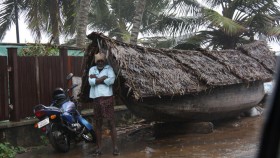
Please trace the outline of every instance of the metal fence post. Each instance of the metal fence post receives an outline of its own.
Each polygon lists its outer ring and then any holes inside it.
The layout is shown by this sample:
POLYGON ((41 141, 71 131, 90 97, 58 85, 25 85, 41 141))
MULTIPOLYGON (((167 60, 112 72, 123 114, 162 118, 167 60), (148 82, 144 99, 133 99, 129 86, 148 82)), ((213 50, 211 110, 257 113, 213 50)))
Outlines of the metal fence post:
POLYGON ((18 60, 17 53, 17 48, 7 48, 8 52, 8 58, 9 74, 8 72, 9 79, 10 97, 10 103, 12 106, 13 107, 10 113, 10 121, 20 121, 20 110, 18 98, 19 98, 19 87, 18 80, 20 79, 18 75, 18 63, 17 58, 18 60))
POLYGON ((68 63, 68 57, 67 48, 63 47, 60 47, 59 49, 59 53, 61 64, 61 78, 63 86, 66 87, 67 85, 67 83, 65 81, 66 75, 67 77, 68 69, 67 65, 68 63))

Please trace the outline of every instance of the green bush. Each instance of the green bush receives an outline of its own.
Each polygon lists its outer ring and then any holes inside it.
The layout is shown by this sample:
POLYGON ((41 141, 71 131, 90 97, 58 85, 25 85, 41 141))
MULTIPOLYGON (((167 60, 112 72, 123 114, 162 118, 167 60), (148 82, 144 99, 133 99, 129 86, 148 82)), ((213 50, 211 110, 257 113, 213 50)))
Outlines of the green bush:
POLYGON ((12 144, 5 142, 7 143, 0 143, 0 158, 14 158, 18 152, 19 153, 26 151, 24 150, 27 150, 22 147, 15 147, 11 145, 12 144))
POLYGON ((55 56, 59 55, 59 50, 57 46, 53 45, 34 44, 31 44, 26 47, 22 49, 21 50, 19 54, 21 56, 55 56))

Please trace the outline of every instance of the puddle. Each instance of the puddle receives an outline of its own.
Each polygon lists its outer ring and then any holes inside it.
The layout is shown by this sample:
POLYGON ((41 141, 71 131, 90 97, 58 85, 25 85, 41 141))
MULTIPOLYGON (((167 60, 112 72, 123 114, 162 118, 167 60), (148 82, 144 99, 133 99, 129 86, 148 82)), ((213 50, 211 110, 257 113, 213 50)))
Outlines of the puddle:
MULTIPOLYGON (((154 126, 147 124, 134 125, 133 127, 119 127, 118 132, 119 136, 118 143, 121 154, 117 158, 154 158, 158 157, 165 158, 178 158, 182 157, 195 158, 207 158, 211 157, 215 158, 224 157, 236 158, 245 157, 254 157, 257 151, 259 142, 259 137, 263 120, 261 115, 254 117, 245 117, 237 119, 220 122, 213 122, 214 127, 211 133, 201 133, 187 132, 184 134, 173 135, 157 138, 154 134, 154 126)), ((29 152, 17 155, 16 158, 26 158, 39 157, 43 158, 45 157, 60 158, 93 157, 92 153, 93 153, 95 147, 93 144, 79 143, 72 146, 71 150, 67 153, 56 153, 49 145, 29 152)), ((103 147, 102 151, 103 153, 102 158, 112 157, 111 140, 107 131, 104 130, 103 139, 103 147)))

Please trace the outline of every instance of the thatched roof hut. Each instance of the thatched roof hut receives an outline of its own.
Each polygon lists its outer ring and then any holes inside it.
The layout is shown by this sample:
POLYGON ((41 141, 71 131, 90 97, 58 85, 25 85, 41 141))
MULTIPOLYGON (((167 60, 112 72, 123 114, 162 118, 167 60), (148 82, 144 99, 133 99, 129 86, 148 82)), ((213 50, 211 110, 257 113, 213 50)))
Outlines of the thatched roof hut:
MULTIPOLYGON (((116 74, 124 79, 124 84, 131 92, 136 100, 145 97, 159 96, 182 95, 190 93, 196 93, 216 86, 229 85, 245 82, 260 81, 270 81, 273 76, 276 59, 273 54, 268 48, 264 42, 260 41, 250 44, 241 46, 238 50, 206 51, 180 50, 157 49, 147 48, 132 45, 124 43, 108 38, 102 34, 93 32, 87 37, 93 41, 89 46, 85 55, 84 62, 84 81, 86 81, 89 68, 94 65, 94 55, 100 48, 106 51, 110 63, 114 68, 116 74)), ((85 82, 82 88, 82 95, 88 95, 87 89, 89 85, 85 82)))
POLYGON ((265 42, 257 41, 251 44, 241 46, 236 50, 209 51, 205 51, 162 49, 145 48, 140 46, 123 43, 109 38, 100 33, 93 32, 87 36, 93 42, 89 45, 84 57, 84 61, 83 65, 84 71, 80 96, 82 101, 87 101, 89 88, 87 75, 90 67, 94 65, 94 54, 101 49, 106 52, 108 61, 112 66, 117 76, 117 80, 115 84, 116 94, 120 96, 123 100, 131 99, 137 102, 142 102, 147 98, 158 98, 182 96, 192 94, 197 94, 208 91, 214 88, 238 84, 248 84, 259 81, 263 82, 272 80, 276 61, 274 54, 268 48, 265 42))

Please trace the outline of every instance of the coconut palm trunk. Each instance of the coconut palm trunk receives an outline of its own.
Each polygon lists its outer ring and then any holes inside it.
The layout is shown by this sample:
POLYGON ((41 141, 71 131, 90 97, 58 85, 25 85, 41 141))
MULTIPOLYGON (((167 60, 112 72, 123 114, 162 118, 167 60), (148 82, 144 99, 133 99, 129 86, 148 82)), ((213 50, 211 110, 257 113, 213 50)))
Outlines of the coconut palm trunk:
POLYGON ((55 44, 59 45, 60 44, 59 37, 60 32, 59 30, 59 26, 58 22, 59 24, 58 18, 59 20, 59 8, 58 1, 56 0, 54 1, 56 2, 50 1, 48 6, 50 11, 51 11, 50 14, 51 25, 52 29, 51 28, 52 34, 52 39, 54 43, 55 44))
POLYGON ((16 31, 17 43, 20 43, 19 35, 19 31, 18 16, 18 4, 17 0, 14 0, 15 6, 15 19, 16 31))
POLYGON ((77 30, 76 43, 77 47, 84 48, 86 43, 86 33, 88 21, 88 16, 90 5, 90 1, 88 0, 80 0, 80 4, 77 17, 77 30))
POLYGON ((131 36, 130 43, 132 44, 136 44, 137 42, 137 40, 140 28, 142 21, 143 14, 145 10, 146 2, 146 0, 139 0, 137 4, 136 9, 135 16, 133 22, 133 27, 131 31, 131 36))

